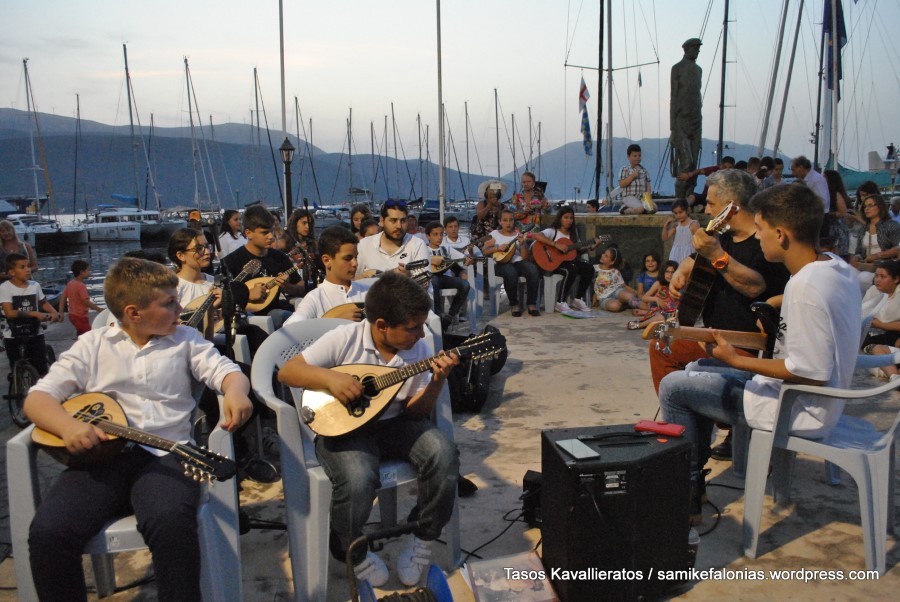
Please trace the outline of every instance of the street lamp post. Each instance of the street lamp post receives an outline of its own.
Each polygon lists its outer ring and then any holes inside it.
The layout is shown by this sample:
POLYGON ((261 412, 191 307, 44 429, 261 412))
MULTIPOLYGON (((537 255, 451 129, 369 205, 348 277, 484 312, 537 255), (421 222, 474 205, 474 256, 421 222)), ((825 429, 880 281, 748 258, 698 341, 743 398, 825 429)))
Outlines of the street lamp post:
POLYGON ((284 199, 285 215, 284 220, 286 221, 290 216, 293 210, 292 203, 291 176, 291 165, 295 148, 291 143, 287 135, 279 149, 284 163, 284 180, 285 192, 284 199))

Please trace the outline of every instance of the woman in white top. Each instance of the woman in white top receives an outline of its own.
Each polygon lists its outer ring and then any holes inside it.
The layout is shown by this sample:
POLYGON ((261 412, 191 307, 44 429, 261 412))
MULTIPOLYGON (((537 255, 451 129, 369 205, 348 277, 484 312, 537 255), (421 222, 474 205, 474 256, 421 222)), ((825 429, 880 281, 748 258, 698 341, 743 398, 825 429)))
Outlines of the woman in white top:
POLYGON ((174 232, 170 238, 168 248, 168 256, 175 265, 178 278, 177 295, 179 304, 184 308, 197 298, 206 298, 212 291, 216 299, 209 309, 210 315, 204 336, 208 339, 212 339, 215 321, 212 317, 214 312, 221 305, 221 289, 214 287, 214 280, 212 276, 203 272, 203 268, 208 267, 211 261, 211 249, 203 233, 189 228, 183 228, 174 232))
POLYGON ((500 214, 500 228, 491 232, 491 238, 484 244, 483 251, 486 256, 495 252, 505 252, 515 245, 515 250, 512 257, 508 262, 495 264, 495 273, 503 279, 509 301, 512 316, 517 317, 522 316, 522 310, 518 297, 518 280, 520 276, 526 278, 526 302, 529 315, 534 316, 539 316, 540 312, 537 308, 537 299, 539 290, 540 274, 536 265, 530 261, 524 258, 520 233, 515 229, 514 212, 504 208, 500 214))
POLYGON ((222 259, 235 250, 245 245, 247 241, 242 232, 242 218, 240 213, 236 210, 231 209, 225 211, 223 215, 222 226, 222 232, 219 236, 220 253, 218 258, 222 259))
POLYGON ((878 308, 871 323, 869 331, 864 341, 863 345, 877 344, 894 346, 896 342, 900 337, 900 295, 897 288, 900 283, 900 262, 891 260, 878 262, 876 266, 873 285, 866 294, 863 300, 863 307, 877 306, 878 308))

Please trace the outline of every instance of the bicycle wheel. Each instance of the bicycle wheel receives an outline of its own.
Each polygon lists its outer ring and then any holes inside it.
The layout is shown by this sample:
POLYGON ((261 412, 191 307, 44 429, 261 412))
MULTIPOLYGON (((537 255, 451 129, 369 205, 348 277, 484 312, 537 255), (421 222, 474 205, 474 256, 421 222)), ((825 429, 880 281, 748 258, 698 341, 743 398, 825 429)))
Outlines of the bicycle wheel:
POLYGON ((46 355, 47 359, 47 363, 48 369, 56 360, 56 356, 55 351, 52 346, 48 344, 45 348, 46 355))
POLYGON ((10 392, 8 396, 9 409, 12 420, 17 426, 23 428, 31 424, 24 412, 24 401, 29 389, 41 378, 38 372, 28 361, 19 361, 14 365, 10 387, 10 392))

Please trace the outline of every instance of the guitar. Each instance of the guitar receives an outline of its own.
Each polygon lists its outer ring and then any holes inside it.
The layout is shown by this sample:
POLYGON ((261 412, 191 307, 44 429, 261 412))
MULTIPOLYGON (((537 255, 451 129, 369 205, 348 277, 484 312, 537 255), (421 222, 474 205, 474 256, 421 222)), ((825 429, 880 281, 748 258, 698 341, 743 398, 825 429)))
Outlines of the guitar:
POLYGON ((579 253, 597 244, 610 242, 613 238, 607 234, 596 238, 592 241, 581 243, 573 243, 569 238, 561 238, 556 240, 555 243, 562 243, 566 245, 567 251, 563 252, 556 248, 554 244, 549 244, 539 240, 535 240, 531 249, 532 258, 539 267, 548 272, 552 272, 558 268, 563 262, 575 260, 579 253))
POLYGON ((517 238, 509 242, 509 247, 503 251, 496 251, 491 254, 496 263, 508 263, 514 256, 519 241, 523 239, 524 235, 537 227, 537 224, 532 224, 522 228, 517 236, 517 238))
MULTIPOLYGON (((339 436, 349 433, 378 418, 388 407, 406 380, 418 374, 431 370, 431 365, 438 355, 400 368, 363 364, 350 364, 331 368, 336 371, 351 375, 362 383, 365 391, 361 397, 345 405, 327 391, 304 390, 301 399, 300 417, 313 431, 322 436, 339 436)), ((459 346, 446 352, 456 354, 461 357, 470 356, 473 362, 492 359, 502 353, 502 346, 498 344, 494 333, 485 333, 466 340, 459 346)))
POLYGON ((119 452, 128 440, 153 448, 167 451, 177 456, 185 470, 185 475, 199 481, 226 481, 237 474, 234 461, 190 443, 178 443, 128 426, 126 417, 120 405, 113 398, 101 393, 85 393, 65 401, 61 406, 76 419, 93 425, 113 438, 84 454, 74 455, 68 453, 62 439, 38 427, 32 431, 32 441, 45 448, 48 453, 59 461, 69 466, 86 466, 119 452))
MULTIPOLYGON (((681 324, 692 326, 696 323, 700 316, 707 298, 718 273, 709 260, 697 254, 686 285, 682 290, 677 312, 678 320, 681 324)), ((705 233, 723 233, 729 229, 728 221, 739 212, 740 208, 731 201, 727 206, 709 222, 705 229, 705 233)))
POLYGON ((434 275, 439 275, 444 273, 454 265, 457 265, 463 263, 467 260, 471 260, 474 262, 486 262, 488 258, 484 257, 468 257, 464 258, 450 259, 444 258, 441 264, 431 264, 431 273, 434 275))
MULTIPOLYGON (((199 297, 191 301, 186 305, 179 318, 180 323, 194 328, 198 328, 202 333, 207 331, 209 314, 208 311, 215 301, 215 296, 214 292, 210 292, 206 297, 199 297)), ((254 259, 245 264, 242 270, 233 280, 235 282, 243 282, 246 278, 254 275, 260 270, 262 266, 259 260, 254 259)), ((215 326, 214 331, 217 331, 222 328, 222 321, 218 321, 215 326)))
POLYGON ((263 309, 271 303, 278 294, 280 290, 280 286, 277 282, 277 278, 285 278, 298 271, 303 268, 305 264, 301 261, 290 268, 282 272, 275 277, 271 277, 265 276, 252 279, 246 283, 248 289, 252 289, 261 283, 263 287, 264 296, 260 301, 247 302, 246 309, 249 312, 257 312, 263 309))
MULTIPOLYGON (((644 340, 656 339, 667 343, 673 339, 682 339, 715 344, 716 340, 713 334, 713 329, 682 326, 675 322, 659 322, 648 325, 641 335, 644 340)), ((717 332, 728 342, 736 347, 761 351, 766 351, 768 347, 768 337, 765 333, 757 332, 747 332, 723 330, 717 332)))

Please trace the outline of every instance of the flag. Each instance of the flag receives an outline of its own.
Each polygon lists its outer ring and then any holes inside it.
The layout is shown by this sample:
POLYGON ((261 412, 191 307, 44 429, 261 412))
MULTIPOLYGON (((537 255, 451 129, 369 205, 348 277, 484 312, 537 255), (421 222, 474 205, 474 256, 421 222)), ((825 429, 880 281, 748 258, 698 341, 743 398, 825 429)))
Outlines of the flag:
POLYGON ((581 128, 581 132, 584 138, 583 143, 585 153, 588 157, 592 155, 592 141, 589 120, 587 108, 584 106, 582 111, 581 128))
POLYGON ((582 76, 581 80, 579 96, 579 111, 583 111, 586 109, 586 105, 587 101, 590 97, 586 84, 582 76))
MULTIPOLYGON (((837 35, 835 36, 833 30, 832 5, 832 0, 825 0, 824 5, 823 32, 826 42, 826 76, 827 88, 835 91, 834 76, 835 69, 833 64, 834 54, 833 46, 835 37, 837 37, 838 49, 837 80, 842 80, 842 70, 840 58, 841 50, 847 43, 847 37, 843 14, 841 0, 836 0, 837 35)), ((839 82, 837 87, 838 99, 840 99, 839 82)))

